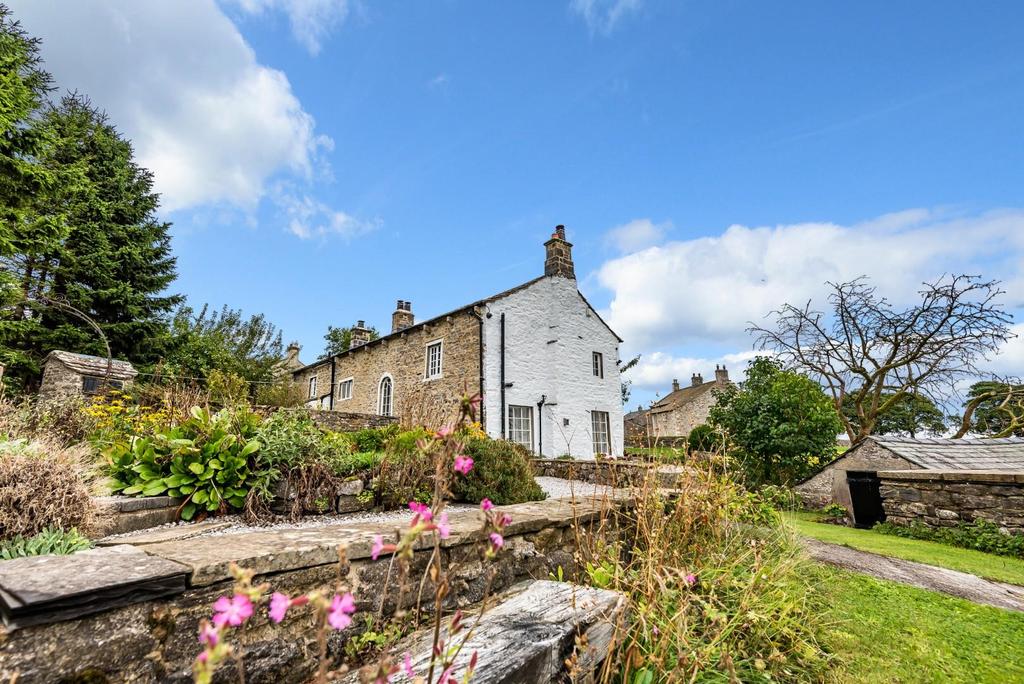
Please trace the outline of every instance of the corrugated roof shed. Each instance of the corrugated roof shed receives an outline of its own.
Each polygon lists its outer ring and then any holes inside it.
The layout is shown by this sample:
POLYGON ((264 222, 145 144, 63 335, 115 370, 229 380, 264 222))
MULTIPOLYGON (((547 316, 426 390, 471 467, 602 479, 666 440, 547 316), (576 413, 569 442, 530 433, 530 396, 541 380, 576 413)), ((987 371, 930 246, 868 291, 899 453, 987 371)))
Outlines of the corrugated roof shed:
POLYGON ((1004 470, 1024 472, 1024 438, 975 439, 921 438, 916 439, 884 436, 873 436, 868 438, 901 457, 925 469, 936 470, 948 469, 961 470, 1004 470))

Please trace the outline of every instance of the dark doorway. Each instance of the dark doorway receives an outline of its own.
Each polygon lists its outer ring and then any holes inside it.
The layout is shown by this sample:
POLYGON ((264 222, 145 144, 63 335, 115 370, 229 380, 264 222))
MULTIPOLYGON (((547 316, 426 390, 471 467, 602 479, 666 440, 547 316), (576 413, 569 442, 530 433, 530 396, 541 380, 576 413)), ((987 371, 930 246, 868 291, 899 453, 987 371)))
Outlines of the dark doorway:
POLYGON ((880 496, 880 482, 876 472, 856 471, 847 471, 847 481, 850 492, 855 526, 859 528, 872 528, 876 523, 885 521, 885 515, 880 496))

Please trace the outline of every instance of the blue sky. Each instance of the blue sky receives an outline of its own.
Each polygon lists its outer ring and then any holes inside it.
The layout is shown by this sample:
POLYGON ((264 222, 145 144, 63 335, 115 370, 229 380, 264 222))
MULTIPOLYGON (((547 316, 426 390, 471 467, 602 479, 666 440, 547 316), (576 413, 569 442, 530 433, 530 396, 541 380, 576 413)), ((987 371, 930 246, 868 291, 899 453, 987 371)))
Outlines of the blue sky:
MULTIPOLYGON (((821 297, 824 280, 869 274, 894 302, 910 301, 917 283, 950 272, 976 272, 1006 280, 1006 306, 1017 312, 1024 301, 1024 4, 1016 2, 664 2, 637 0, 501 3, 359 3, 342 0, 244 0, 189 2, 15 0, 11 6, 30 32, 44 38, 43 55, 61 87, 87 92, 135 142, 141 161, 154 170, 171 221, 180 277, 176 287, 193 303, 212 302, 264 313, 315 357, 327 326, 364 320, 386 329, 396 299, 410 299, 418 318, 430 316, 534 277, 542 271, 542 243, 556 223, 568 226, 581 288, 626 340, 624 353, 643 353, 634 399, 645 400, 696 370, 708 377, 718 361, 739 369, 751 350, 745 324, 783 302, 821 297)), ((1014 340, 992 366, 1001 372, 1024 374, 1024 344, 1014 340)))

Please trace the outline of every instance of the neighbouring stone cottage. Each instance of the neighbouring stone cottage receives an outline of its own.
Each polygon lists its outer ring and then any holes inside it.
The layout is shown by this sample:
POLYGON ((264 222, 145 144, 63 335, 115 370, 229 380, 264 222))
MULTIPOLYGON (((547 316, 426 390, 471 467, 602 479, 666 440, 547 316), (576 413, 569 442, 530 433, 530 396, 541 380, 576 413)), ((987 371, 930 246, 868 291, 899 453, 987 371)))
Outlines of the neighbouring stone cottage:
POLYGON ((87 396, 99 393, 106 388, 120 389, 131 383, 138 373, 128 361, 113 359, 108 372, 108 358, 75 353, 59 350, 49 352, 43 364, 43 375, 39 393, 42 399, 52 399, 70 396, 87 396))
POLYGON ((424 321, 416 322, 410 301, 399 300, 392 315, 391 333, 370 341, 370 330, 362 319, 353 327, 351 349, 299 368, 292 375, 306 393, 310 408, 399 417, 410 424, 437 424, 452 414, 458 398, 467 390, 482 394, 482 426, 491 437, 516 441, 538 455, 593 458, 595 454, 623 455, 623 414, 618 367, 619 338, 578 290, 571 253, 563 225, 557 227, 545 245, 544 275, 513 288, 424 321))
POLYGON ((690 386, 680 387, 678 380, 673 380, 672 391, 666 396, 651 406, 647 422, 650 439, 686 438, 694 427, 706 423, 712 406, 717 402, 716 391, 721 391, 731 384, 726 366, 716 366, 714 380, 705 382, 701 374, 692 374, 690 386))
POLYGON ((1011 524, 1024 529, 1024 438, 984 439, 908 438, 871 435, 794 488, 806 505, 819 508, 833 501, 847 509, 856 524, 866 526, 892 516, 893 522, 904 523, 916 518, 927 524, 982 518, 997 520, 1008 518, 1011 524))

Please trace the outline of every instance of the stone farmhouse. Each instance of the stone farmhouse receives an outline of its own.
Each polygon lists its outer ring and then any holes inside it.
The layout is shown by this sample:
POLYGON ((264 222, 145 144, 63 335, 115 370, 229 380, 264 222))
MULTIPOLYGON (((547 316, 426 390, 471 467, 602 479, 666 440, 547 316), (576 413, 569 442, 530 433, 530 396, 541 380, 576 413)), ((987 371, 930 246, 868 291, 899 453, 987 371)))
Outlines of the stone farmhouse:
POLYGON ((682 388, 677 380, 673 380, 672 392, 651 406, 648 421, 649 428, 653 433, 652 438, 686 437, 694 427, 706 423, 711 408, 716 402, 715 391, 723 389, 731 384, 726 366, 716 366, 714 380, 705 382, 701 374, 693 374, 689 386, 682 388))
POLYGON ((578 290, 571 253, 563 226, 558 226, 545 245, 544 276, 422 322, 415 321, 410 301, 397 300, 390 333, 372 341, 364 320, 353 327, 351 349, 296 369, 292 375, 307 394, 309 406, 325 410, 399 417, 406 423, 435 425, 448 417, 465 391, 482 394, 481 425, 492 438, 514 440, 539 456, 593 458, 596 454, 623 455, 623 414, 618 366, 620 340, 578 290))
POLYGON ((108 372, 108 358, 57 350, 52 350, 43 362, 43 375, 39 392, 40 398, 49 399, 78 395, 85 396, 97 394, 106 389, 120 389, 131 383, 137 375, 137 371, 128 361, 113 359, 108 372))

